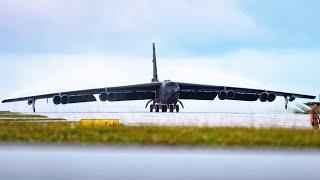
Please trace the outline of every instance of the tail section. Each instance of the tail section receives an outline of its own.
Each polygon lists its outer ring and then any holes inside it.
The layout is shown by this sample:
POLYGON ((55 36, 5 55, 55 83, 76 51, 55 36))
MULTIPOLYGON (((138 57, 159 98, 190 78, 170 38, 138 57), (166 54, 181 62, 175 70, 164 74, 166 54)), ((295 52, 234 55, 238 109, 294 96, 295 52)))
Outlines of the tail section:
POLYGON ((155 43, 153 43, 153 61, 152 59, 153 63, 153 80, 152 78, 151 82, 159 82, 158 77, 157 70, 156 55, 155 47, 155 43))

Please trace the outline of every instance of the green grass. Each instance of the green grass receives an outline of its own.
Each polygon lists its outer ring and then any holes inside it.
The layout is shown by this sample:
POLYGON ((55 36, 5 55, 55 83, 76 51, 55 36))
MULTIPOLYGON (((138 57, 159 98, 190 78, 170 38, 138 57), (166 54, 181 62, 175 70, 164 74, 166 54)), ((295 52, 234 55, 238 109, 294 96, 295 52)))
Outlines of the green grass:
POLYGON ((236 128, 224 127, 210 128, 188 127, 139 126, 128 127, 124 126, 114 127, 84 127, 77 123, 67 122, 50 123, 50 122, 43 123, 29 122, 0 122, 0 142, 5 143, 36 143, 71 144, 108 144, 131 145, 164 145, 175 146, 182 145, 186 146, 233 147, 295 147, 304 148, 309 147, 320 148, 320 131, 314 130, 270 128, 265 129, 245 128, 236 128))
POLYGON ((5 113, 9 113, 9 111, 0 111, 0 115, 5 113))
POLYGON ((0 111, 0 121, 37 121, 42 120, 40 121, 49 120, 65 120, 61 118, 48 118, 47 116, 32 114, 23 114, 14 112, 4 111, 0 111))

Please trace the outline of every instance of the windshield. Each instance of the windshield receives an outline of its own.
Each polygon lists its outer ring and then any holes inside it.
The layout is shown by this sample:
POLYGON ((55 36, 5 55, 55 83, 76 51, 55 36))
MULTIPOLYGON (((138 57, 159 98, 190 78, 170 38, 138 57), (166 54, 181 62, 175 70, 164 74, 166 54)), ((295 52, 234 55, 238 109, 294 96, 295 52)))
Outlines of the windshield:
POLYGON ((173 82, 169 82, 165 84, 167 85, 165 86, 170 87, 178 87, 178 84, 173 82))

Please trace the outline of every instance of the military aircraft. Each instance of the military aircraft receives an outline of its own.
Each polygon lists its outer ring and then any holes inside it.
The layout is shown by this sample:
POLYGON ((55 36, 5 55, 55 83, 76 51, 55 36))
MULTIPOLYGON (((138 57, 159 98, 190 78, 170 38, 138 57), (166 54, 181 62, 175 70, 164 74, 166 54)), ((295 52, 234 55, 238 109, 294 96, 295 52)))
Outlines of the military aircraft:
POLYGON ((161 112, 173 111, 179 112, 179 103, 183 109, 184 108, 182 103, 180 100, 186 99, 191 100, 209 100, 213 101, 217 96, 221 100, 255 101, 259 100, 262 102, 273 102, 279 95, 285 98, 285 108, 287 108, 289 100, 291 102, 298 98, 315 99, 315 96, 292 93, 273 91, 269 90, 222 86, 196 84, 176 82, 168 80, 161 82, 158 79, 156 58, 155 45, 153 42, 153 76, 151 83, 130 85, 113 87, 108 87, 93 89, 70 91, 24 97, 3 100, 2 103, 5 103, 21 101, 27 101, 28 105, 32 105, 34 113, 35 111, 35 104, 38 99, 52 99, 55 105, 63 104, 63 105, 67 104, 98 101, 95 96, 99 96, 100 101, 119 101, 142 100, 149 100, 145 107, 146 109, 150 103, 150 112, 161 112))

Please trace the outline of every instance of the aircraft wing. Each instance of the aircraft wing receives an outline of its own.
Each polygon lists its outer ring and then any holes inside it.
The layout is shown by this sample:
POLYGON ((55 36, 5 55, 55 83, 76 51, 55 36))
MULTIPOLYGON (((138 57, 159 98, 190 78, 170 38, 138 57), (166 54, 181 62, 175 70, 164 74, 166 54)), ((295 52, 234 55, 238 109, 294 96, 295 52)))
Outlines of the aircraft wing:
MULTIPOLYGON (((314 96, 301 94, 282 92, 268 90, 256 89, 245 88, 235 87, 222 86, 206 85, 198 84, 182 83, 178 83, 180 88, 180 99, 206 100, 214 100, 217 96, 221 99, 235 100, 246 101, 255 101, 259 99, 261 94, 270 94, 275 95, 274 98, 268 100, 272 101, 274 100, 276 96, 280 96, 284 97, 290 101, 292 101, 296 98, 316 99, 315 98, 317 97, 314 96), (232 96, 230 97, 224 95, 226 94, 220 94, 221 91, 227 92, 229 91, 232 96)), ((265 101, 267 101, 269 97, 265 96, 266 97, 265 101)))
POLYGON ((62 104, 76 103, 97 101, 94 95, 98 94, 101 96, 102 93, 104 100, 113 101, 135 100, 154 99, 156 90, 160 87, 160 83, 147 83, 145 84, 140 84, 124 86, 111 87, 101 88, 82 90, 62 92, 54 93, 39 95, 23 97, 3 100, 2 103, 16 102, 21 101, 28 101, 29 104, 39 99, 45 99, 57 97, 60 97, 60 103, 64 96, 67 101, 62 104))

